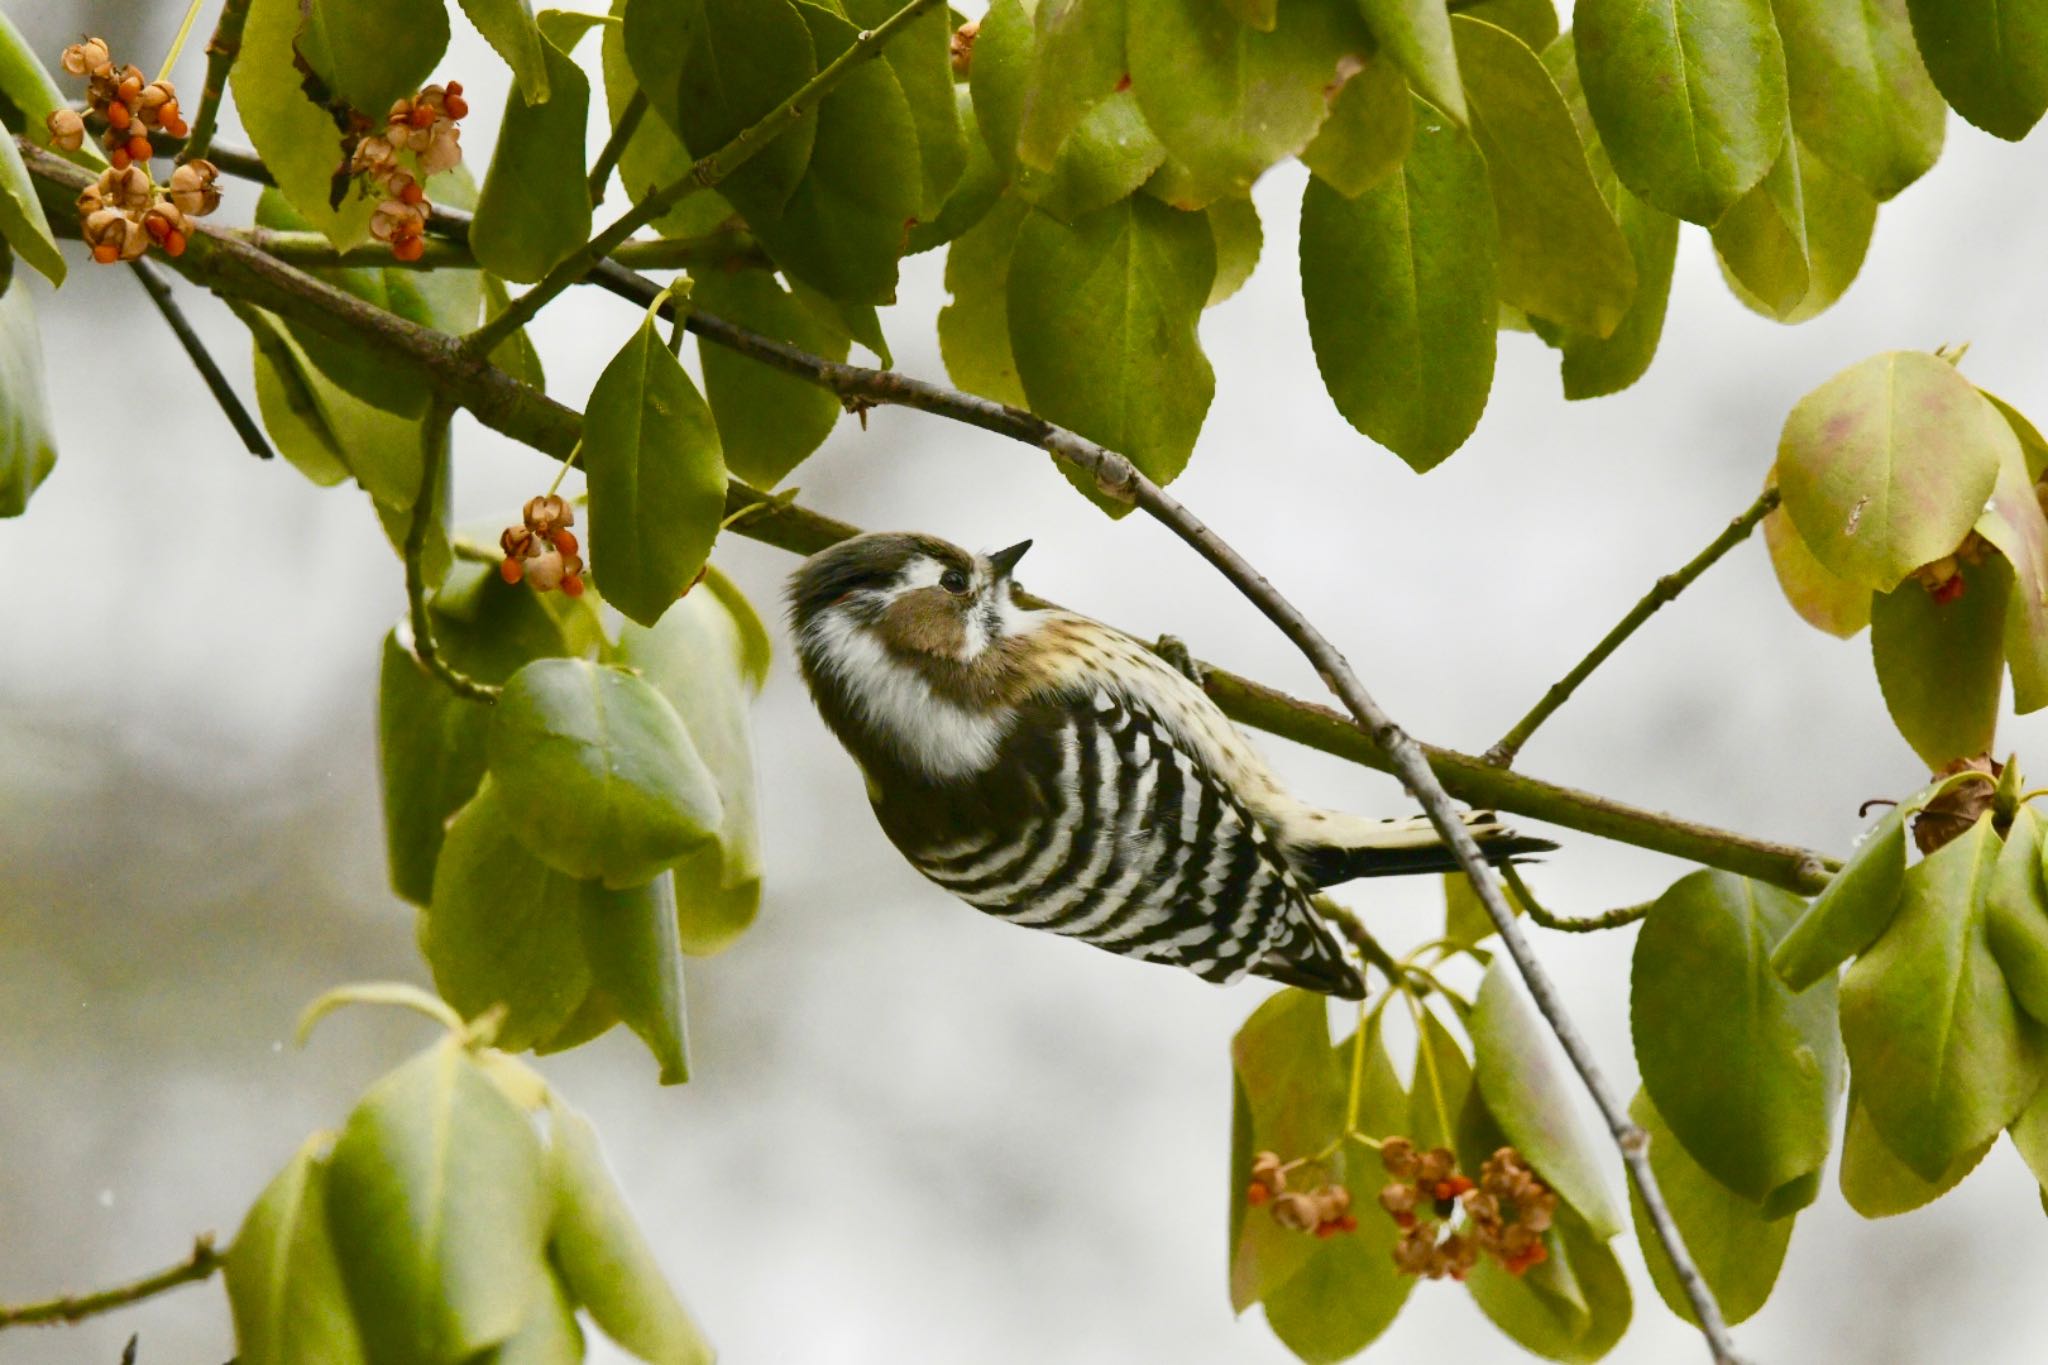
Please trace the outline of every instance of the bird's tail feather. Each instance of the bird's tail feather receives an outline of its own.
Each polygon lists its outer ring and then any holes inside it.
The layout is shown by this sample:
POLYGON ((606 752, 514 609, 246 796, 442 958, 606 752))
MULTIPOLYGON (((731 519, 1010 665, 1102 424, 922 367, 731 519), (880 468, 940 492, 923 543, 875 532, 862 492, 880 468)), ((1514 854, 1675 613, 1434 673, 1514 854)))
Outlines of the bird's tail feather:
MULTIPOLYGON (((1288 856, 1298 875, 1318 888, 1367 877, 1440 873, 1459 870, 1458 861, 1425 818, 1415 818, 1377 822, 1349 819, 1331 832, 1336 838, 1289 847, 1288 856)), ((1492 812, 1470 812, 1465 815, 1467 826, 1490 863, 1516 862, 1558 846, 1547 840, 1519 835, 1500 823, 1492 812)))

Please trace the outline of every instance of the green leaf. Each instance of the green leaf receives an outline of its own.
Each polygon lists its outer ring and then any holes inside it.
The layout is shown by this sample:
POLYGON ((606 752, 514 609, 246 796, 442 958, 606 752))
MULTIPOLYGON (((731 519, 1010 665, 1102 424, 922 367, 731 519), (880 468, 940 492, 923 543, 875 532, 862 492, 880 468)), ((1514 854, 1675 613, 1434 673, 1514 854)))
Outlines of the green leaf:
MULTIPOLYGON (((1035 41, 1020 103, 1015 149, 1022 166, 1049 172, 1069 136, 1092 108, 1115 91, 1126 73, 1125 40, 1126 0, 1039 0, 1035 15, 1035 41)), ((1270 20, 1261 26, 1270 32, 1270 20)))
POLYGON ((1969 122, 2011 142, 2023 138, 2048 107, 2048 7, 2012 0, 1906 0, 1919 52, 1942 95, 1969 122))
POLYGON ((1953 760, 1987 752, 1995 732, 2003 670, 2003 633, 2013 576, 2000 560, 1961 565, 1962 596, 1943 603, 1918 582, 1909 581, 1873 598, 1871 642, 1876 671, 1887 708, 1903 738, 1933 770, 1953 760))
MULTIPOLYGON (((938 8, 920 18, 895 36, 883 49, 883 56, 900 86, 914 124, 922 184, 921 204, 916 216, 921 222, 936 218, 967 165, 968 147, 957 102, 950 54, 952 26, 945 8, 938 8)), ((901 6, 892 0, 842 0, 845 16, 864 29, 876 29, 901 6)))
POLYGON ((433 972, 438 993, 468 1019, 499 1005, 506 1010, 497 1041, 514 1052, 551 1041, 581 1008, 593 982, 581 925, 587 903, 600 902, 600 913, 616 912, 622 921, 641 912, 632 902, 654 900, 652 887, 614 893, 547 867, 519 837, 504 793, 488 781, 449 821, 434 873, 432 900, 420 925, 420 946, 433 972))
MULTIPOLYGON (((1349 1142, 1341 1150, 1341 1182, 1350 1193, 1359 1227, 1352 1233, 1318 1240, 1305 1266, 1264 1297, 1266 1319, 1275 1334, 1297 1358, 1312 1365, 1333 1365, 1362 1351, 1390 1326, 1417 1281, 1396 1271, 1392 1254, 1400 1232, 1389 1218, 1380 1215, 1375 1199, 1387 1180, 1376 1152, 1349 1142)), ((1354 1064, 1362 1061, 1357 1131, 1387 1136, 1404 1130, 1407 1098, 1389 1058, 1376 1015, 1364 1032, 1335 1047, 1333 1060, 1341 1075, 1352 1076, 1354 1064), (1362 1041, 1362 1057, 1353 1047, 1362 1041)))
POLYGON ((225 1258, 225 1278, 234 1320, 238 1360, 250 1365, 356 1365, 366 1359, 327 1229, 326 1165, 320 1154, 330 1135, 316 1133, 266 1187, 249 1210, 225 1258))
POLYGON ((1629 310, 1638 282, 1627 239, 1596 184, 1567 103, 1537 55, 1507 31, 1461 16, 1451 24, 1468 96, 1472 133, 1485 157, 1499 226, 1500 296, 1506 302, 1579 331, 1603 337, 1611 334, 1629 310))
POLYGON ((1312 142, 1300 154, 1301 160, 1318 178, 1348 197, 1355 197, 1395 174, 1408 153, 1414 125, 1413 106, 1405 76, 1383 53, 1345 79, 1330 108, 1329 115, 1312 142))
POLYGON ((1897 351, 1876 355, 1841 372, 1799 401, 1787 419, 1779 442, 1778 469, 1785 510, 1814 556, 1835 575, 1887 592, 1915 568, 1947 555, 1964 539, 1991 495, 2001 463, 2017 440, 1999 415, 1948 362, 1928 353, 1897 351))
POLYGON ((2023 445, 2010 449, 2002 459, 1992 495, 1973 529, 2002 554, 2013 571, 2013 587, 2004 622, 2005 654, 2013 675, 2016 711, 2024 715, 2048 704, 2048 516, 2043 515, 2023 445))
POLYGON ((1567 1208, 1561 1208, 1549 1238, 1550 1260, 1515 1278, 1490 1259, 1482 1259, 1468 1278, 1465 1286, 1486 1316, 1509 1337, 1534 1354, 1559 1362, 1594 1362, 1607 1354, 1628 1328, 1634 1305, 1625 1274, 1609 1246, 1567 1208))
POLYGON ((520 1328, 547 1272, 544 1255, 548 1216, 544 1155, 526 1115, 511 1103, 451 1036, 375 1083, 350 1115, 328 1161, 327 1220, 348 1295, 372 1362, 459 1362, 508 1338, 520 1328))
MULTIPOLYGON (((494 349, 490 357, 492 363, 518 381, 545 392, 546 382, 541 360, 525 329, 521 328, 494 349)), ((484 322, 493 321, 510 306, 509 294, 500 278, 484 271, 479 280, 484 302, 484 322)))
POLYGON ((544 1275, 532 1298, 527 1318, 518 1331, 499 1346, 488 1357, 490 1365, 578 1365, 584 1358, 585 1341, 576 1314, 576 1305, 570 1301, 567 1289, 551 1270, 544 1275))
MULTIPOLYGON (((694 159, 666 118, 651 113, 641 119, 622 150, 618 165, 619 181, 636 203, 655 189, 671 184, 690 173, 694 159)), ((662 237, 683 238, 705 235, 736 216, 734 208, 721 194, 700 188, 663 212, 651 225, 662 237)), ((614 127, 640 88, 626 56, 624 22, 606 25, 601 33, 601 56, 608 124, 614 127)), ((612 17, 623 17, 628 0, 612 0, 612 17)), ((809 138, 809 121, 785 135, 809 138)))
POLYGON ((948 251, 944 280, 953 300, 940 310, 937 320, 938 341, 946 371, 957 387, 1021 409, 1028 405, 1011 346, 1006 286, 1017 236, 1031 209, 1020 200, 1006 195, 975 226, 957 238, 948 251))
POLYGON ((1676 882, 1652 905, 1636 942, 1631 979, 1631 1017, 1634 1046, 1648 1098, 1710 1178, 1755 1204, 1794 1179, 1819 1169, 1828 1154, 1833 1116, 1844 1082, 1833 982, 1795 995, 1770 969, 1770 954, 1806 907, 1800 897, 1726 872, 1700 870, 1676 882))
POLYGON ((1463 55, 1454 48, 1453 28, 1445 6, 1440 0, 1358 0, 1358 5, 1381 52, 1406 73, 1415 92, 1460 125, 1467 123, 1466 91, 1459 78, 1463 55))
POLYGON ((1771 955, 1771 967, 1793 991, 1803 991, 1832 973, 1842 962, 1866 949, 1884 933, 1898 912, 1906 864, 1906 819, 1922 802, 1915 800, 1893 807, 1863 838, 1796 925, 1785 934, 1771 955))
POLYGON ((40 335, 28 286, 17 279, 0 292, 0 517, 18 516, 54 466, 56 454, 48 413, 40 335))
POLYGON ((1573 31, 1577 59, 1591 111, 1622 183, 1649 204, 1692 222, 1711 225, 1767 173, 1783 147, 1788 120, 1785 65, 1769 0, 1725 0, 1705 5, 1672 0, 1578 0, 1573 31))
MULTIPOLYGON (((1464 872, 1451 872, 1443 875, 1446 908, 1444 936, 1446 940, 1461 947, 1475 946, 1498 932, 1494 923, 1464 872)), ((1509 902, 1519 914, 1520 908, 1510 895, 1509 902)))
MULTIPOLYGON (((698 348, 706 396, 719 433, 725 464, 732 474, 766 490, 778 484, 825 440, 844 410, 836 395, 727 348, 701 341, 698 348)), ((823 325, 766 271, 711 272, 693 281, 692 307, 835 362, 847 359, 849 340, 823 325)))
POLYGON ((501 793, 504 815, 527 847, 548 865, 575 877, 600 879, 613 888, 641 886, 719 828, 722 812, 716 785, 673 706, 656 689, 631 672, 578 659, 540 659, 512 676, 494 709, 486 745, 489 769, 501 793))
POLYGON ((1296 3, 1283 7, 1270 34, 1245 26, 1221 0, 1125 0, 1130 83, 1152 131, 1193 177, 1192 187, 1175 205, 1194 209, 1224 195, 1242 196, 1263 170, 1308 146, 1323 122, 1343 63, 1362 60, 1372 51, 1371 38, 1348 6, 1332 3, 1296 3))
POLYGON ((1307 1265, 1317 1246, 1316 1240, 1283 1228, 1262 1214, 1246 1214, 1243 1205, 1253 1151, 1272 1150, 1286 1159, 1319 1151, 1342 1131, 1347 1082, 1335 1059, 1328 1034, 1325 996, 1286 988, 1265 1001, 1240 1028, 1231 1045, 1234 1076, 1249 1119, 1249 1145, 1230 1173, 1234 1234, 1230 1270, 1231 1306, 1240 1313, 1286 1283, 1307 1265))
POLYGON ((2048 1022, 2048 891, 2044 891, 2042 866, 2043 836, 2040 819, 2030 806, 2022 804, 2016 812, 1993 872, 1986 899, 1986 940, 2020 1008, 2035 1020, 2048 1022))
POLYGON ((1774 5, 1786 62, 1792 123, 1803 146, 1879 200, 1889 199, 1921 176, 1937 160, 1943 144, 1946 109, 1916 50, 1905 0, 1804 0, 1774 5))
MULTIPOLYGON (((461 0, 463 11, 473 25, 514 72, 516 86, 515 104, 522 95, 526 104, 545 105, 552 97, 552 68, 547 59, 545 43, 526 0, 461 0)), ((589 85, 582 81, 586 99, 589 85)))
POLYGON ((712 1365, 713 1350, 670 1287, 606 1166, 595 1130, 582 1115, 550 1097, 548 1106, 552 1139, 548 1166, 554 1206, 549 1248, 572 1293, 609 1337, 643 1360, 663 1365, 712 1365))
POLYGON ((305 227, 322 232, 341 250, 365 243, 376 200, 370 196, 350 195, 336 208, 328 207, 332 177, 342 159, 339 134, 329 113, 309 100, 301 88, 302 75, 294 68, 294 41, 300 26, 299 0, 251 0, 240 55, 231 71, 230 86, 243 126, 283 196, 305 227))
POLYGON ((1870 623, 1872 594, 1869 587, 1847 581, 1829 572, 1812 554, 1781 507, 1769 512, 1760 525, 1778 583, 1788 602, 1807 623, 1838 638, 1851 638, 1870 623))
POLYGON ((443 0, 304 0, 306 19, 299 47, 308 64, 323 77, 332 94, 376 120, 397 100, 417 93, 447 48, 451 28, 443 0))
POLYGON ((1213 394, 1213 374, 1196 338, 1196 326, 1216 273, 1214 242, 1206 219, 1167 208, 1146 196, 1135 196, 1066 225, 1041 212, 1029 213, 1018 231, 1006 281, 1009 337, 1021 383, 1034 412, 1124 454, 1149 478, 1164 485, 1185 468, 1213 394))
MULTIPOLYGON (((810 31, 796 5, 786 0, 626 0, 619 45, 651 107, 687 148, 699 155, 711 155, 760 120, 817 71, 810 31)), ((819 126, 818 116, 807 112, 720 183, 720 193, 753 221, 778 214, 806 172, 819 126)))
POLYGON ((54 285, 63 283, 66 271, 64 260, 49 227, 34 185, 12 137, 0 133, 0 239, 54 285))
POLYGON ((1559 19, 1553 0, 1477 0, 1477 3, 1461 3, 1457 8, 1458 14, 1492 24, 1512 33, 1533 49, 1540 52, 1560 36, 1559 19))
POLYGON ((2041 1069, 1984 931, 1985 899, 2001 847, 1988 816, 1906 872, 1900 913, 1877 943, 1851 967, 1842 985, 1841 1027, 1862 1104, 1891 1149, 1926 1181, 1937 1181, 1958 1157, 1989 1139, 2014 1118, 2038 1086, 2041 1069))
POLYGON ((1450 1030, 1431 1011, 1424 1009, 1418 1033, 1417 1054, 1410 1078, 1408 1135, 1421 1151, 1436 1147, 1459 1147, 1459 1126, 1472 1095, 1472 1070, 1463 1050, 1450 1030))
POLYGON ((1214 242, 1217 267, 1205 307, 1212 307, 1234 295, 1242 286, 1256 267, 1263 243, 1263 230, 1255 207, 1250 199, 1221 199, 1210 205, 1206 211, 1214 242))
POLYGON ((1955 1187, 1978 1165, 1996 1141, 1996 1135, 1955 1157, 1934 1180, 1923 1179, 1886 1144, 1853 1088, 1845 1127, 1839 1184, 1846 1201, 1858 1214, 1871 1219, 1893 1216, 1924 1207, 1955 1187))
POLYGON ((544 103, 529 103, 516 86, 508 95, 504 118, 477 204, 468 242, 478 262, 499 277, 523 283, 535 283, 553 266, 582 246, 590 234, 592 215, 584 158, 590 87, 579 65, 551 43, 544 43, 551 93, 544 103))
MULTIPOLYGON (((924 194, 917 127, 903 89, 886 61, 858 64, 821 102, 810 164, 777 215, 764 213, 733 193, 727 194, 746 214, 755 234, 785 273, 845 302, 887 303, 894 299, 899 259, 906 245, 907 223, 921 213, 924 194)), ((818 65, 828 63, 853 44, 858 30, 836 14, 809 4, 797 5, 812 34, 818 65)))
POLYGON ((1042 172, 1020 165, 1015 184, 1017 195, 1067 224, 1117 203, 1147 183, 1164 160, 1167 152, 1147 124, 1133 94, 1122 91, 1095 104, 1064 143, 1052 171, 1042 172))
POLYGON ((235 310, 251 332, 254 381, 259 413, 274 445, 301 474, 320 487, 329 487, 351 477, 348 452, 324 408, 316 384, 316 371, 277 319, 269 313, 250 307, 235 310))
MULTIPOLYGON (((1720 1184, 1692 1158, 1669 1130, 1647 1094, 1639 1091, 1630 1107, 1631 1116, 1650 1136, 1648 1155, 1653 1174, 1685 1246, 1730 1326, 1746 1320, 1765 1304, 1779 1274, 1795 1222, 1791 1217, 1767 1219, 1758 1205, 1720 1184)), ((1632 1220, 1657 1292, 1674 1314, 1696 1323, 1691 1303, 1652 1225, 1637 1189, 1630 1183, 1632 1220)))
POLYGON ((1621 1229, 1621 1218, 1594 1150, 1573 1113, 1571 1089, 1546 1040, 1549 1031, 1536 1011, 1525 1001, 1510 964, 1496 960, 1483 978, 1467 1027, 1473 1043, 1475 1079, 1489 1112, 1535 1172, 1584 1218, 1598 1238, 1611 1237, 1621 1229))
POLYGON ((1981 393, 2005 419, 2019 441, 2024 455, 2029 480, 2038 480, 2048 469, 2048 441, 2025 415, 1994 394, 1980 389, 1981 393))
POLYGON ((1035 66, 1038 37, 1031 12, 1018 0, 991 0, 974 40, 970 70, 971 103, 982 140, 1004 182, 1016 177, 1021 164, 1017 155, 1027 95, 1035 66))
POLYGON ((1824 312, 1847 290, 1861 268, 1875 223, 1877 203, 1860 185, 1831 168, 1794 139, 1765 182, 1746 196, 1714 229, 1718 258, 1732 291, 1748 308, 1786 323, 1801 323, 1824 312))
POLYGON ((878 309, 872 304, 836 299, 801 279, 792 277, 789 282, 792 295, 809 313, 814 320, 841 340, 858 343, 872 352, 884 369, 893 368, 893 360, 887 340, 882 330, 878 309))
POLYGON ((767 637, 751 605, 715 567, 701 588, 690 593, 651 630, 628 624, 621 629, 616 657, 638 671, 672 703, 716 784, 722 811, 716 842, 688 856, 675 870, 682 950, 701 955, 722 950, 750 924, 758 908, 762 868, 750 706, 769 669, 767 637))
POLYGON ((1491 386, 1496 344, 1498 243, 1485 161, 1474 143, 1433 108, 1417 102, 1415 140, 1400 172, 1352 199, 1312 177, 1303 199, 1300 248, 1304 303, 1319 370, 1338 409, 1354 427, 1424 473, 1459 447, 1477 425, 1491 386))
POLYGON ((684 592, 706 562, 723 518, 727 478, 718 431, 710 409, 659 334, 651 312, 630 340, 607 365, 592 389, 582 436, 590 504, 590 560, 606 600, 643 625, 651 625, 684 592))
MULTIPOLYGON (((2048 1087, 2043 1087, 2028 1104, 2008 1130, 2013 1144, 2044 1191, 2048 1191, 2048 1087)), ((2042 1198, 2048 1201, 2048 1193, 2042 1198)))
POLYGON ((997 169, 974 113, 971 92, 963 86, 956 91, 959 118, 966 138, 965 166, 936 218, 914 224, 908 235, 905 255, 917 254, 949 243, 980 222, 1004 192, 1004 174, 997 169))
POLYGON ((658 1062, 662 1085, 682 1084, 689 1079, 682 970, 673 879, 663 874, 645 887, 621 893, 585 894, 580 903, 581 940, 595 987, 612 1002, 620 1018, 642 1038, 658 1062))

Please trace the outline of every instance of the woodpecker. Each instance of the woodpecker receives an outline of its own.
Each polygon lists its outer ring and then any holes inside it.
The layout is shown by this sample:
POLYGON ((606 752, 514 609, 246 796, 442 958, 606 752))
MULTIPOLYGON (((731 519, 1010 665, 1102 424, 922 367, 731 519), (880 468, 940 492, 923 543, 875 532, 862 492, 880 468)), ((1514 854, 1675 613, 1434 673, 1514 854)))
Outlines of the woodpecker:
MULTIPOLYGON (((1365 980, 1308 899, 1318 888, 1360 877, 1455 870, 1457 862, 1424 819, 1372 820, 1298 802, 1200 686, 1135 639, 1074 612, 1020 606, 1011 575, 1031 541, 981 556, 924 534, 873 533, 846 540, 808 559, 791 577, 787 600, 802 673, 822 717, 863 771, 874 810, 887 837, 921 874, 969 904, 1009 923, 1052 931, 1125 956, 1180 966, 1223 985, 1249 973, 1344 998, 1361 998, 1365 980)), ((1468 815, 1469 828, 1494 862, 1555 846, 1512 834, 1487 815, 1468 815)))

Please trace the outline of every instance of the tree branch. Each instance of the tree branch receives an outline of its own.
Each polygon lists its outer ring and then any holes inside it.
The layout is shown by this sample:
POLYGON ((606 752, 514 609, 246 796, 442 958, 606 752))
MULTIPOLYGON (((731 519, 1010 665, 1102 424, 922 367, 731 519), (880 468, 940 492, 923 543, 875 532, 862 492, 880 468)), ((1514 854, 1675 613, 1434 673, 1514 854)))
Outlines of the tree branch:
MULTIPOLYGON (((340 339, 357 341, 419 366, 439 390, 493 429, 557 459, 566 459, 580 434, 580 415, 487 364, 461 355, 457 339, 413 324, 266 256, 233 231, 202 224, 185 256, 172 263, 179 272, 227 297, 245 300, 340 339)), ((1478 756, 1425 746, 1424 752, 1450 792, 1475 806, 1502 810, 1812 894, 1824 886, 1837 863, 1812 850, 1758 839, 1638 807, 1487 764, 1478 756)), ((1043 422, 1027 413, 890 372, 871 370, 811 355, 692 309, 687 325, 700 336, 846 397, 916 407, 1036 445, 1043 422)), ((1206 689, 1234 720, 1361 765, 1392 773, 1392 759, 1348 717, 1212 665, 1204 665, 1206 689)), ((728 493, 728 513, 756 505, 756 512, 734 529, 748 538, 806 555, 858 533, 860 528, 733 481, 728 493)), ((76 193, 92 175, 23 138, 16 143, 35 176, 76 193)), ((593 272, 592 282, 645 307, 661 286, 609 261, 593 272)))
POLYGON ((274 453, 261 427, 251 415, 193 328, 173 295, 170 285, 148 259, 139 258, 130 263, 131 270, 188 355, 209 391, 250 453, 262 459, 272 458, 274 453))
POLYGON ((13 1326, 71 1323, 132 1304, 189 1283, 200 1282, 212 1276, 224 1262, 224 1254, 216 1250, 211 1233, 196 1237, 189 1255, 180 1263, 135 1281, 90 1293, 10 1306, 0 1305, 0 1331, 13 1326))
POLYGON ((1562 678, 1485 754, 1488 762, 1504 767, 1511 765, 1523 745, 1545 721, 1569 699, 1576 689, 1658 610, 1676 597, 1752 532, 1755 526, 1779 503, 1778 489, 1769 487, 1696 556, 1677 571, 1658 579, 1647 594, 1562 678))
MULTIPOLYGON (((439 235, 424 238, 424 254, 415 261, 399 261, 384 244, 368 244, 342 251, 320 232, 249 227, 231 230, 233 236, 277 259, 304 269, 364 267, 390 269, 480 268, 463 242, 439 235)), ((719 270, 737 267, 772 269, 772 263, 751 233, 735 228, 698 237, 628 241, 609 258, 633 270, 719 270)), ((436 219, 447 218, 446 227, 467 226, 466 218, 437 208, 436 219)))
POLYGON ((587 182, 589 196, 593 205, 603 202, 608 181, 621 156, 649 109, 649 103, 645 91, 636 87, 620 115, 599 155, 590 170, 587 182))
POLYGON ((224 0, 214 32, 207 45, 208 61, 199 105, 191 121, 190 131, 177 157, 182 162, 206 156, 214 134, 230 71, 238 56, 251 0, 224 0))
POLYGON ((937 4, 940 0, 911 0, 878 27, 861 33, 853 43, 774 108, 719 149, 697 160, 680 179, 651 193, 552 270, 497 317, 471 333, 464 343, 472 355, 487 355, 532 319, 548 302, 586 275, 638 230, 696 191, 717 185, 813 109, 857 65, 878 55, 885 45, 937 4))

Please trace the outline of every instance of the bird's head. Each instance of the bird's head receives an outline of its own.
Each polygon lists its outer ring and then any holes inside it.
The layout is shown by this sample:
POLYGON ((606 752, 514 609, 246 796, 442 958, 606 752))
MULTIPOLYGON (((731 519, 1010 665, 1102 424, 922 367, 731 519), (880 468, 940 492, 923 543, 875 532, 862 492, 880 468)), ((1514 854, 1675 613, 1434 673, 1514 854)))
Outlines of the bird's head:
POLYGON ((810 662, 852 632, 866 637, 862 642, 905 662, 972 664, 1017 630, 1022 614, 1013 599, 1012 570, 1030 545, 1028 540, 992 554, 977 555, 934 537, 908 533, 874 533, 851 538, 811 557, 793 574, 788 590, 791 621, 800 648, 810 662))

